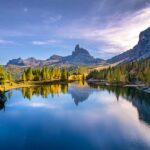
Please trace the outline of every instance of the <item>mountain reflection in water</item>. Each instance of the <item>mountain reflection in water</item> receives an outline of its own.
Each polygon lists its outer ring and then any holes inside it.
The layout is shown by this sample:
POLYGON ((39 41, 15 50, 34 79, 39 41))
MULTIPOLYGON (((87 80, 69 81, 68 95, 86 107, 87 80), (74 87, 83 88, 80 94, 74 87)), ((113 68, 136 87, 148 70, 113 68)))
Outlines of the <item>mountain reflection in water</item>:
POLYGON ((95 85, 79 82, 80 83, 59 84, 33 87, 16 89, 6 92, 0 92, 0 145, 2 150, 19 149, 23 150, 32 149, 37 150, 58 149, 84 149, 88 150, 107 149, 131 149, 142 150, 140 149, 149 150, 150 148, 150 94, 138 90, 134 88, 127 87, 103 86, 95 85))
POLYGON ((91 84, 89 86, 96 89, 102 90, 106 90, 110 92, 115 93, 116 97, 116 98, 119 102, 119 98, 120 96, 131 102, 137 109, 139 115, 139 119, 144 121, 146 123, 150 124, 150 94, 142 91, 140 90, 135 89, 137 88, 127 87, 110 86, 103 86, 91 84))
MULTIPOLYGON (((65 94, 67 93, 71 95, 73 100, 74 100, 75 105, 79 106, 79 103, 86 101, 92 93, 93 92, 96 90, 97 91, 104 91, 106 90, 110 92, 108 93, 114 93, 116 96, 116 100, 119 101, 119 97, 122 97, 131 102, 137 109, 139 117, 139 119, 143 121, 148 124, 150 124, 150 94, 147 93, 136 89, 136 88, 127 87, 107 86, 93 85, 95 84, 77 83, 79 84, 58 84, 46 86, 41 86, 24 88, 20 89, 22 93, 22 95, 25 99, 32 100, 32 97, 35 96, 42 96, 43 98, 47 98, 50 94, 52 98, 56 95, 60 96, 59 95, 60 93, 65 94)), ((0 92, 0 110, 5 108, 5 104, 7 100, 7 96, 9 98, 10 98, 12 93, 10 91, 6 93, 0 92)))

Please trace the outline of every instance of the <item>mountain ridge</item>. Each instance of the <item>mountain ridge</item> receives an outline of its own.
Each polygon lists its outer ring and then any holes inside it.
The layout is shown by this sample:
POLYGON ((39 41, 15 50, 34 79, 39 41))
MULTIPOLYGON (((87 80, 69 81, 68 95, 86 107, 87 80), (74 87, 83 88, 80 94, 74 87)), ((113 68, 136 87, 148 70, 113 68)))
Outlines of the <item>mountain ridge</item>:
POLYGON ((107 60, 108 63, 115 63, 120 61, 123 62, 127 62, 132 61, 139 60, 143 58, 146 58, 150 56, 150 27, 140 33, 139 37, 139 41, 138 41, 137 45, 136 45, 131 49, 127 51, 125 51, 125 52, 113 57, 112 58, 107 60))
POLYGON ((133 61, 138 60, 149 57, 150 55, 150 27, 140 33, 139 36, 139 40, 138 42, 133 48, 113 57, 112 58, 105 61, 104 59, 96 58, 90 55, 89 51, 83 48, 82 48, 78 45, 76 45, 74 50, 71 55, 65 56, 55 55, 57 54, 52 55, 52 56, 45 60, 39 60, 32 57, 26 59, 22 59, 20 58, 10 60, 7 64, 8 65, 27 66, 41 66, 60 65, 85 65, 102 64, 100 65, 107 64, 115 64, 133 61))
POLYGON ((104 64, 105 62, 105 60, 99 58, 95 58, 92 56, 90 54, 87 49, 82 48, 78 45, 76 45, 74 50, 71 55, 65 56, 55 55, 57 54, 52 55, 52 56, 45 60, 39 60, 32 57, 25 59, 20 58, 9 60, 9 62, 5 65, 14 65, 23 67, 26 66, 33 66, 31 67, 41 66, 58 65, 66 64, 75 65, 85 65, 100 64, 104 64))

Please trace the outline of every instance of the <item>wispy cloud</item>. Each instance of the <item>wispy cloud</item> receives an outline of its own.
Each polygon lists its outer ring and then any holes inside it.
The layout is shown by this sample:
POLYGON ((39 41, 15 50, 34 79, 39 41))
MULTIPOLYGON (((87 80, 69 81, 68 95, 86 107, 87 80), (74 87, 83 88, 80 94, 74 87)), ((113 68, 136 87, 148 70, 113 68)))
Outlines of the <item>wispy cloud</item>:
POLYGON ((28 12, 30 10, 28 8, 24 8, 23 10, 24 12, 28 12))
MULTIPOLYGON (((122 51, 127 50, 131 48, 138 43, 139 33, 149 27, 150 27, 150 7, 147 8, 143 9, 131 15, 132 14, 128 14, 128 16, 120 20, 119 22, 115 23, 112 27, 106 28, 103 30, 97 30, 93 33, 92 37, 97 37, 97 40, 103 40, 108 43, 111 47, 111 49, 114 48, 116 48, 112 51, 118 53, 118 50, 122 51)), ((107 51, 109 50, 104 50, 107 51)), ((111 50, 110 52, 112 52, 111 50)))
POLYGON ((53 15, 46 17, 43 21, 43 23, 48 24, 54 23, 60 21, 62 19, 62 15, 58 14, 60 15, 53 15))
POLYGON ((33 41, 32 44, 35 45, 50 45, 55 44, 61 41, 55 40, 45 40, 41 41, 37 40, 39 41, 33 41))
POLYGON ((67 26, 67 33, 65 28, 60 31, 61 35, 70 39, 75 39, 86 40, 98 43, 98 42, 101 43, 96 47, 102 52, 100 53, 104 52, 113 54, 117 54, 122 52, 131 48, 136 44, 137 44, 139 36, 139 33, 144 30, 150 26, 150 7, 147 7, 133 13, 129 15, 127 12, 126 16, 115 16, 119 18, 117 22, 115 18, 114 20, 116 21, 111 20, 108 23, 106 27, 94 26, 90 25, 90 22, 88 26, 82 26, 84 25, 78 22, 75 24, 67 26))
POLYGON ((4 40, 0 39, 0 44, 3 45, 1 44, 6 45, 10 44, 8 45, 12 44, 15 44, 15 42, 7 40, 4 40))
MULTIPOLYGON (((58 0, 52 1, 46 1, 36 0, 36 2, 31 3, 30 0, 26 0, 26 2, 22 3, 3 1, 0 7, 0 16, 3 20, 0 24, 0 45, 1 49, 8 46, 8 51, 3 51, 3 55, 11 57, 20 57, 20 50, 25 49, 28 51, 28 55, 37 55, 37 57, 45 57, 46 54, 40 51, 38 53, 34 53, 34 50, 41 46, 40 49, 47 50, 48 47, 52 49, 58 49, 59 55, 69 54, 74 45, 77 43, 81 44, 81 46, 87 48, 92 55, 106 59, 131 48, 137 43, 138 39, 139 33, 145 29, 150 26, 150 0, 92 0, 94 1, 88 0, 70 0, 62 1, 58 0), (10 54, 10 48, 11 46, 13 51, 17 51, 19 53, 10 54), (8 5, 12 5, 12 9, 8 9, 8 5), (13 45, 14 41, 16 43, 13 45), (56 40, 59 39, 60 41, 56 40)), ((52 54, 55 52, 53 50, 48 54, 52 54)))

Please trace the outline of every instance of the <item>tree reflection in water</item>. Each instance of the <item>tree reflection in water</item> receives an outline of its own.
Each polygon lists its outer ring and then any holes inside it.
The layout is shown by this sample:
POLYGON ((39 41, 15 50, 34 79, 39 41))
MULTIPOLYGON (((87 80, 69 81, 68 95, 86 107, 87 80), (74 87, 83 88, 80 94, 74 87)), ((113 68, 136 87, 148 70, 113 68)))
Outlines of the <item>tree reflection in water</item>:
POLYGON ((31 87, 27 88, 22 88, 22 93, 23 97, 28 99, 31 100, 33 95, 40 96, 44 97, 42 98, 47 98, 50 93, 52 97, 56 94, 59 95, 61 93, 65 93, 63 94, 67 93, 68 89, 68 85, 66 84, 61 84, 63 85, 57 84, 54 85, 44 86, 31 87))
POLYGON ((118 101, 120 96, 131 102, 137 109, 139 115, 139 119, 149 124, 150 124, 150 93, 147 93, 132 87, 127 87, 111 86, 104 86, 92 84, 89 84, 90 87, 101 90, 106 90, 115 94, 116 96, 116 98, 118 101))
MULTIPOLYGON (((71 95, 74 102, 77 106, 80 102, 82 102, 88 99, 89 95, 95 90, 93 89, 99 90, 97 91, 101 90, 105 91, 106 90, 110 93, 114 93, 116 96, 117 101, 119 101, 119 98, 120 96, 131 102, 137 108, 139 115, 139 119, 144 121, 150 124, 150 94, 147 93, 136 89, 136 88, 127 87, 111 86, 104 86, 92 84, 89 84, 89 86, 85 85, 84 85, 81 83, 76 83, 78 84, 74 85, 71 84, 69 90, 67 84, 63 84, 61 85, 59 84, 46 86, 34 87, 26 88, 22 88, 22 93, 23 97, 28 99, 31 100, 33 95, 40 96, 40 94, 43 98, 47 98, 50 93, 53 98, 54 95, 58 95, 61 93, 65 94, 66 93, 70 94, 71 95)), ((3 103, 6 103, 2 101, 1 103, 1 107, 3 107, 3 103)))
MULTIPOLYGON (((120 96, 129 101, 136 107, 139 115, 139 119, 149 124, 150 124, 150 94, 147 93, 136 89, 136 88, 127 87, 109 86, 104 86, 92 84, 87 85, 87 83, 84 83, 84 85, 81 81, 80 83, 74 84, 69 84, 69 88, 68 89, 68 84, 60 84, 41 86, 31 87, 27 88, 23 88, 21 89, 23 97, 28 99, 31 100, 33 95, 38 96, 42 96, 43 98, 47 98, 50 94, 53 98, 55 94, 56 95, 60 95, 60 93, 65 94, 67 93, 71 95, 74 102, 78 107, 79 103, 86 101, 93 92, 103 91, 107 91, 116 95, 116 100, 119 101, 119 98, 120 96)), ((0 93, 0 109, 6 108, 5 107, 5 103, 7 100, 7 98, 11 97, 12 92, 7 92, 7 97, 6 97, 5 93, 1 92, 0 93)))
POLYGON ((7 96, 6 98, 5 93, 0 91, 0 110, 5 109, 5 103, 7 100, 7 96))

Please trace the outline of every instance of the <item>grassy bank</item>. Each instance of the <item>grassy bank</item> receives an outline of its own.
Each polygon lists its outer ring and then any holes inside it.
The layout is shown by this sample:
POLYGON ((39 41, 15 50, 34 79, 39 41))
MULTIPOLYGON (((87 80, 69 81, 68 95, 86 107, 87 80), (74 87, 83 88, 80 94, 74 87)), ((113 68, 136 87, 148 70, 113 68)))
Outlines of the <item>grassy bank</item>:
POLYGON ((21 88, 25 87, 38 86, 44 85, 57 84, 66 84, 74 81, 70 80, 71 81, 68 81, 52 80, 54 81, 33 81, 19 82, 6 83, 2 85, 0 85, 0 91, 7 91, 13 89, 21 88))

